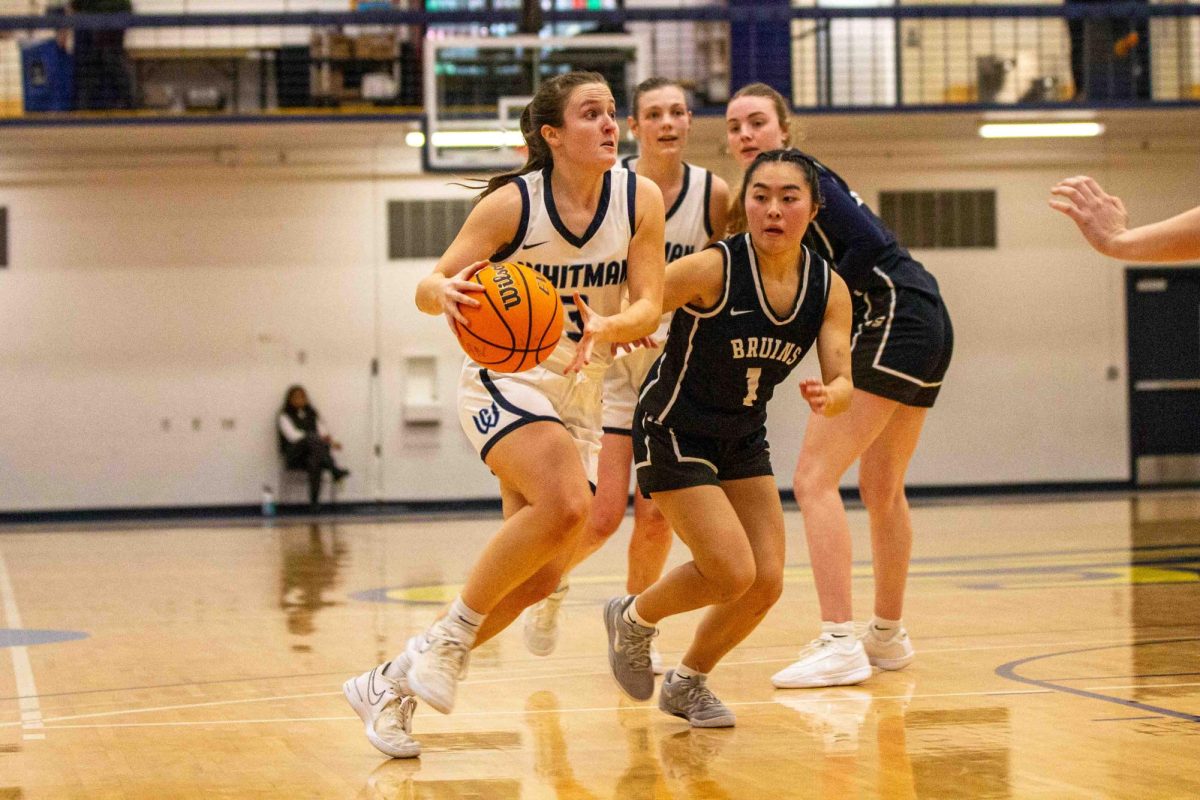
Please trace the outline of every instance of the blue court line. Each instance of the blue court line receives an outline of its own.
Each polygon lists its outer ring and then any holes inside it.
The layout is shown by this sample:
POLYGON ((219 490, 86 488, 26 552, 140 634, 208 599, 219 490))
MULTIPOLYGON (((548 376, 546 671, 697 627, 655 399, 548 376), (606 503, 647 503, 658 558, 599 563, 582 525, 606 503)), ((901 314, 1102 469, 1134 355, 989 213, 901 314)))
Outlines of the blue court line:
POLYGON ((1200 676, 1200 672, 1174 672, 1172 673, 1156 673, 1136 674, 1108 675, 1065 677, 1047 678, 1046 680, 1055 682, 1060 681, 1082 681, 1105 680, 1128 679, 1141 679, 1171 677, 1187 677, 1200 676))
POLYGON ((1024 658, 1001 665, 995 669, 995 674, 1007 679, 1042 688, 1106 702, 1150 712, 1156 715, 1173 717, 1191 722, 1200 722, 1200 716, 1139 702, 1072 687, 1064 686, 1047 681, 1029 678, 1016 674, 1016 669, 1022 665, 1047 658, 1089 652, 1127 647, 1188 642, 1200 642, 1200 638, 1184 638, 1179 639, 1155 640, 1132 642, 1127 645, 1111 645, 1056 652, 1024 658))
POLYGON ((88 637, 87 633, 78 631, 23 629, 10 629, 0 628, 0 648, 48 644, 82 639, 88 637))

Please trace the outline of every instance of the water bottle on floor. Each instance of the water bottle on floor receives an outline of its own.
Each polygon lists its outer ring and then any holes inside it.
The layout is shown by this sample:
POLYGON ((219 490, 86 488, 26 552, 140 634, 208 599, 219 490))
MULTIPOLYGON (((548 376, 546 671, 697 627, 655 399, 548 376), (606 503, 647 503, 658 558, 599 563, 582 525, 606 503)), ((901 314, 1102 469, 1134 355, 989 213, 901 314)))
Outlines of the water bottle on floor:
POLYGON ((273 517, 276 512, 275 496, 272 487, 268 485, 263 485, 262 490, 262 495, 261 512, 263 517, 273 517))

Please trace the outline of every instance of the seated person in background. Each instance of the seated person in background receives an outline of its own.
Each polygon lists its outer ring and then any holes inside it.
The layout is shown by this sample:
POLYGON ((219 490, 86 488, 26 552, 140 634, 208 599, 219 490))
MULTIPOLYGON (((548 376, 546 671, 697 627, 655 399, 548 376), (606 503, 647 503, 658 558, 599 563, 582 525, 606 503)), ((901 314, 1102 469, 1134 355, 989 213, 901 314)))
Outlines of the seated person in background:
POLYGON ((329 470, 334 481, 339 481, 350 474, 348 470, 342 469, 334 462, 330 451, 341 449, 341 444, 332 439, 321 420, 318 412, 309 402, 305 389, 299 385, 291 385, 285 395, 285 401, 278 415, 277 423, 280 450, 288 469, 303 470, 308 474, 310 504, 318 504, 323 471, 329 470))

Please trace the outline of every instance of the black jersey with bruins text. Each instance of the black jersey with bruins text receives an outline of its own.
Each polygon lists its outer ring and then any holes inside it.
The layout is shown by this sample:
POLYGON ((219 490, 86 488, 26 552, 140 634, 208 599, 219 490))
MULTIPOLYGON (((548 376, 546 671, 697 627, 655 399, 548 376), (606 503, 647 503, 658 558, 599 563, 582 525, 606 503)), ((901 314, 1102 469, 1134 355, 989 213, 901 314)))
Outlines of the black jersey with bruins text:
POLYGON ((675 430, 720 438, 742 437, 766 424, 766 406, 776 385, 784 380, 814 343, 824 319, 831 277, 828 263, 807 248, 802 249, 797 295, 790 310, 779 317, 772 311, 762 286, 756 256, 747 233, 717 243, 725 262, 725 291, 711 308, 680 307, 674 314, 664 351, 647 377, 639 401, 639 411, 649 419, 675 430))

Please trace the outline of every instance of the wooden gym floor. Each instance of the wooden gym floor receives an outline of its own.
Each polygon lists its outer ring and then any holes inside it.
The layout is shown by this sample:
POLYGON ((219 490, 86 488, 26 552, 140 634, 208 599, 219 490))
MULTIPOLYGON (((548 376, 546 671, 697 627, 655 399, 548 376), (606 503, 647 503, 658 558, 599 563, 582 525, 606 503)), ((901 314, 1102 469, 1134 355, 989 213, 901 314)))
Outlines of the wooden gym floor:
MULTIPOLYGON (((788 512, 790 556, 786 594, 758 631, 714 672, 710 685, 739 715, 733 731, 694 731, 648 704, 625 702, 607 673, 599 604, 623 588, 625 528, 613 543, 578 571, 567 602, 562 639, 550 658, 528 656, 516 628, 477 651, 453 716, 419 708, 415 728, 425 750, 420 760, 387 761, 370 746, 340 691, 341 681, 393 655, 408 635, 428 623, 496 522, 494 518, 438 518, 259 525, 0 530, 0 798, 504 798, 1198 797, 1200 789, 1200 495, 1181 494, 1058 501, 929 505, 914 509, 917 537, 906 619, 919 655, 908 671, 877 674, 857 688, 775 691, 768 681, 816 631, 816 609, 798 512, 788 512)), ((865 513, 851 511, 858 565, 855 608, 864 620, 872 607, 865 513)), ((691 615, 666 621, 658 643, 669 665, 678 659, 696 619, 691 615)))

